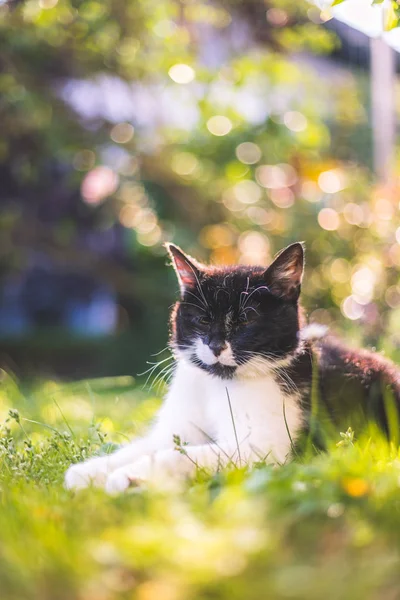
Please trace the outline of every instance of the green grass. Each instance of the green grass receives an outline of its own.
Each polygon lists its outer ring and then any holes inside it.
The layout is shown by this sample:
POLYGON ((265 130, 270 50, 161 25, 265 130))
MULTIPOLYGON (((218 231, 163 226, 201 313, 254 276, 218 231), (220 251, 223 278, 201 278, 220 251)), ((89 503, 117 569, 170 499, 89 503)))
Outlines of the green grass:
POLYGON ((112 600, 116 599, 175 600, 348 599, 394 599, 400 597, 400 457, 398 451, 376 435, 363 440, 337 434, 342 443, 327 453, 295 461, 277 468, 261 464, 252 470, 231 469, 209 478, 201 474, 180 493, 135 490, 119 497, 109 497, 100 490, 89 489, 75 495, 62 487, 63 475, 68 465, 99 451, 105 451, 141 432, 159 406, 159 399, 146 394, 129 377, 61 385, 50 381, 24 392, 11 377, 3 374, 0 389, 0 498, 0 600, 112 600))

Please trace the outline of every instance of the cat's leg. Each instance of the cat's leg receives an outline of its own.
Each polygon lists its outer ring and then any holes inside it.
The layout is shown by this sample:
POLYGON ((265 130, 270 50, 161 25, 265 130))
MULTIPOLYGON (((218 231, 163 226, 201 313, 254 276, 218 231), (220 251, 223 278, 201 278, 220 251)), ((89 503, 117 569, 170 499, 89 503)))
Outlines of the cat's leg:
POLYGON ((238 450, 235 444, 228 444, 220 445, 212 442, 208 444, 180 447, 176 449, 167 449, 159 451, 152 455, 145 456, 134 463, 118 469, 108 476, 105 488, 107 492, 112 494, 124 491, 130 486, 148 482, 159 487, 170 487, 188 477, 193 476, 198 468, 212 472, 216 472, 221 468, 229 464, 233 464, 239 466, 259 460, 256 454, 248 447, 238 450))
POLYGON ((114 453, 109 455, 93 458, 83 463, 72 465, 68 470, 65 477, 65 487, 77 489, 86 487, 91 484, 103 487, 109 475, 117 470, 129 468, 144 456, 153 454, 161 450, 174 448, 174 436, 178 436, 182 443, 198 444, 203 442, 205 438, 202 430, 206 428, 201 408, 201 404, 195 396, 191 380, 188 381, 187 370, 178 367, 175 377, 164 403, 159 412, 156 423, 146 436, 131 443, 114 453))
POLYGON ((103 487, 109 474, 115 470, 135 461, 142 456, 155 451, 162 445, 162 440, 158 440, 156 435, 150 433, 148 436, 137 440, 112 454, 92 458, 84 462, 70 466, 65 475, 65 486, 69 489, 79 489, 84 488, 92 484, 98 487, 103 487))
POLYGON ((245 427, 241 428, 239 422, 236 433, 229 425, 223 427, 224 433, 223 440, 218 443, 213 442, 163 449, 151 455, 144 456, 131 464, 121 467, 108 476, 105 488, 107 492, 112 494, 124 491, 131 485, 139 485, 143 483, 149 483, 159 487, 171 487, 188 477, 194 476, 198 468, 213 473, 228 465, 243 466, 250 466, 255 463, 267 461, 274 464, 280 464, 285 461, 290 451, 290 440, 284 431, 286 438, 281 441, 265 439, 262 428, 255 428, 250 436, 247 432, 245 427))

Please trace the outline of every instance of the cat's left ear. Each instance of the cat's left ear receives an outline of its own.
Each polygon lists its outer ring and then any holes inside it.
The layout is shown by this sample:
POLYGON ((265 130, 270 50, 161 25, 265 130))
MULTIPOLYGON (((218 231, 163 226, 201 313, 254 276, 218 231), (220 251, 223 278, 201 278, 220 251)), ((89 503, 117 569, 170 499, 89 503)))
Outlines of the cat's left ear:
POLYGON ((297 242, 282 250, 264 273, 265 282, 272 294, 291 300, 296 301, 299 297, 304 267, 304 243, 297 242))
POLYGON ((173 244, 166 244, 166 248, 172 260, 173 266, 177 275, 182 296, 186 290, 193 288, 199 285, 201 269, 200 264, 192 258, 187 255, 177 246, 173 244))

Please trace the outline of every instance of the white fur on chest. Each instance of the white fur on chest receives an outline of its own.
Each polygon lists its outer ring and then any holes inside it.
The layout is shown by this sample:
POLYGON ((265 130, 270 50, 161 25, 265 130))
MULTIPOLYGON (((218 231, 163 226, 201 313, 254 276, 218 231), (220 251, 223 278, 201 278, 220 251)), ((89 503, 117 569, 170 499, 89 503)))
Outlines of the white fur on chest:
MULTIPOLYGON (((191 413, 190 420, 195 429, 222 446, 239 447, 242 459, 255 454, 261 461, 269 455, 274 461, 283 462, 291 451, 291 439, 295 439, 298 432, 302 425, 302 413, 296 396, 284 394, 272 374, 258 378, 223 380, 211 376, 197 368, 185 364, 179 364, 170 390, 169 401, 178 405, 185 403, 184 410, 191 413)), ((190 444, 192 439, 187 439, 190 444)))
POLYGON ((79 489, 90 484, 105 486, 107 491, 114 493, 126 489, 132 482, 161 481, 185 477, 194 473, 196 466, 214 471, 231 462, 241 465, 262 461, 283 463, 291 452, 291 439, 295 439, 302 424, 301 410, 295 395, 285 395, 271 374, 243 379, 222 380, 211 376, 182 359, 178 364, 167 396, 159 412, 157 421, 146 436, 110 455, 92 458, 84 463, 73 465, 67 471, 65 481, 66 487, 79 489), (181 442, 188 444, 183 452, 176 452, 176 436, 180 436, 181 442))

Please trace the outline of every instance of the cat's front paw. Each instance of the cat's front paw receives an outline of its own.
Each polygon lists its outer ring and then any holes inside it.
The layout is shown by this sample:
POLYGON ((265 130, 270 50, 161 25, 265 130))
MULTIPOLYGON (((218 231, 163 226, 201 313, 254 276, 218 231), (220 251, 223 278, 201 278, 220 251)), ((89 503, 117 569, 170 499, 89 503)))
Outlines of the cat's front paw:
POLYGON ((99 487, 103 487, 111 470, 109 462, 109 457, 96 457, 85 462, 77 464, 71 465, 65 475, 64 484, 67 489, 82 489, 92 485, 99 487))
POLYGON ((182 483, 187 476, 193 473, 195 465, 185 456, 174 450, 171 449, 157 452, 153 455, 148 455, 144 456, 130 465, 119 468, 110 474, 107 479, 105 486, 105 490, 110 494, 115 494, 123 492, 132 486, 141 486, 145 484, 157 489, 168 490, 172 490, 179 489, 182 483))
POLYGON ((144 456, 133 464, 119 468, 112 473, 108 475, 105 485, 106 492, 112 495, 123 492, 132 486, 139 486, 149 481, 152 476, 152 458, 149 456, 144 456))

